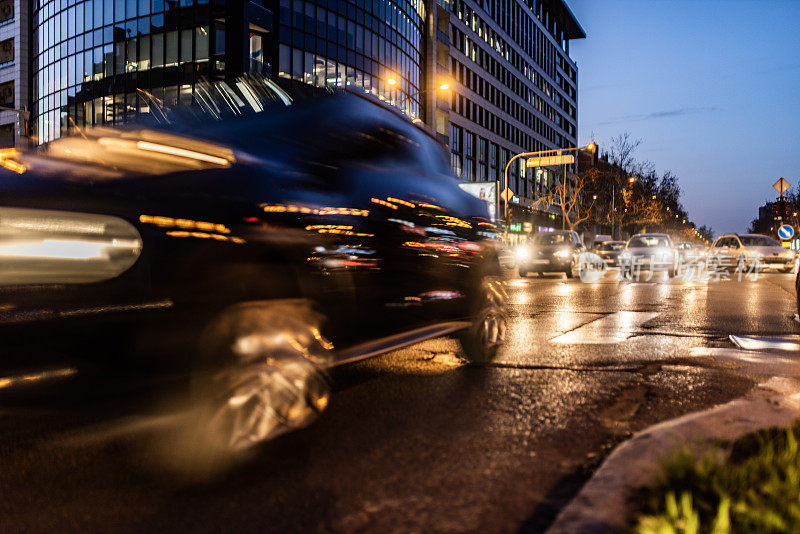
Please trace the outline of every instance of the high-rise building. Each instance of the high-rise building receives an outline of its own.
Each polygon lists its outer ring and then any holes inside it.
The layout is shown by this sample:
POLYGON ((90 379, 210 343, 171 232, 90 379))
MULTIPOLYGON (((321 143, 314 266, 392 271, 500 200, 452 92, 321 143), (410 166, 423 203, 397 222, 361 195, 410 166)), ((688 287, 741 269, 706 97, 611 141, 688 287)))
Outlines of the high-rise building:
MULTIPOLYGON (((169 106, 194 100, 199 80, 231 78, 252 70, 267 74, 284 84, 350 88, 370 92, 430 128, 450 150, 453 169, 464 181, 489 182, 502 179, 507 160, 521 152, 576 146, 577 140, 577 66, 569 56, 569 41, 586 36, 564 0, 34 0, 31 7, 33 50, 32 90, 34 134, 44 143, 77 126, 120 122, 159 103, 169 106)), ((517 197, 512 209, 530 222, 548 225, 554 214, 537 217, 530 207, 560 176, 553 169, 529 169, 518 159, 510 169, 508 185, 517 197)))
MULTIPOLYGON (((505 164, 517 153, 577 146, 577 66, 569 55, 569 40, 586 37, 584 32, 563 0, 495 0, 484 2, 469 0, 451 0, 448 35, 440 30, 444 25, 440 19, 437 29, 438 46, 449 37, 449 70, 455 81, 450 114, 450 140, 452 167, 466 181, 504 181, 505 164)), ((527 168, 525 159, 514 160, 509 170, 508 186, 518 199, 514 207, 520 218, 542 226, 551 226, 556 214, 530 209, 533 202, 562 178, 562 169, 527 168)), ((436 59, 442 64, 440 51, 436 59)))
POLYGON ((29 5, 27 0, 0 0, 0 109, 0 147, 13 147, 26 133, 28 110, 28 74, 29 56, 28 23, 29 5))

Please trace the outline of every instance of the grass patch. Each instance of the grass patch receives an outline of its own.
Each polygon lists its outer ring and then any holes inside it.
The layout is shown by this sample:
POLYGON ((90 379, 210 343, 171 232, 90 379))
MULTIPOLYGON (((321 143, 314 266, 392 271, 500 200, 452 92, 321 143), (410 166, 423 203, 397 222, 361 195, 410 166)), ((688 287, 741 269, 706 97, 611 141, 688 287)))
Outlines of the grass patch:
POLYGON ((698 461, 685 449, 662 464, 662 472, 654 486, 647 489, 639 498, 644 510, 638 517, 634 531, 639 534, 698 533, 711 533, 715 534, 749 532, 768 533, 800 532, 800 421, 789 427, 762 431, 745 436, 727 446, 719 446, 698 461))

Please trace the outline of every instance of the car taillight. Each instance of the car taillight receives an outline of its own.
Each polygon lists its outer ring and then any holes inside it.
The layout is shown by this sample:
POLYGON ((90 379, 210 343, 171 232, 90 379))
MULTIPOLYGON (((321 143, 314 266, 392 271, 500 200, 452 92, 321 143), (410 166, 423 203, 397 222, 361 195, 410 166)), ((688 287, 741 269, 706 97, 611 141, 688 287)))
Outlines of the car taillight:
POLYGON ((0 207, 0 285, 79 283, 91 283, 110 279, 120 275, 132 266, 141 254, 142 240, 136 228, 125 220, 111 216, 48 210, 0 207))

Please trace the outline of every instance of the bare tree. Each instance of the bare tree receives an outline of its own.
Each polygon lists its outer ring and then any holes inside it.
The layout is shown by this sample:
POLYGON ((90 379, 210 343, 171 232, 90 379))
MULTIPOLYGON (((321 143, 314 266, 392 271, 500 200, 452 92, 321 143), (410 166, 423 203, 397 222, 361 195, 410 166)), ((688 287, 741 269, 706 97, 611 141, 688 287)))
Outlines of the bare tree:
POLYGON ((593 178, 592 174, 597 171, 591 170, 586 173, 580 174, 569 173, 566 178, 560 176, 555 182, 545 193, 534 201, 534 207, 541 209, 555 207, 561 210, 562 217, 562 229, 575 230, 573 229, 593 216, 594 199, 587 192, 587 185, 593 178))
POLYGON ((642 143, 642 139, 633 139, 628 131, 611 138, 610 152, 609 153, 612 163, 618 167, 624 173, 630 173, 634 171, 635 161, 634 154, 636 150, 642 143))

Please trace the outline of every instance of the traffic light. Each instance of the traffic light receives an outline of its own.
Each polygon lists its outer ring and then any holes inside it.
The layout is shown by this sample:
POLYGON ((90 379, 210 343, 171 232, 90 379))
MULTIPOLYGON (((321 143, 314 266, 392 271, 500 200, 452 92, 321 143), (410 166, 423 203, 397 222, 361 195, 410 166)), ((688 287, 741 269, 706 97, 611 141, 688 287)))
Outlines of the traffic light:
POLYGON ((789 204, 786 200, 781 198, 777 200, 773 203, 773 212, 775 220, 785 220, 789 218, 790 212, 790 208, 789 204))

